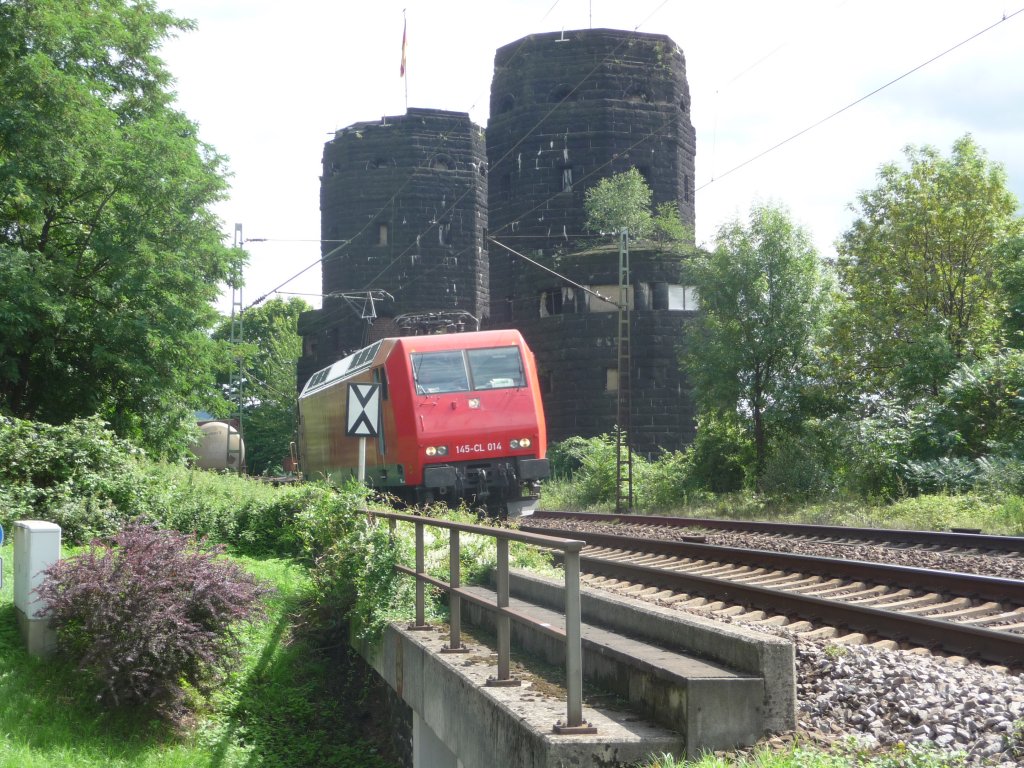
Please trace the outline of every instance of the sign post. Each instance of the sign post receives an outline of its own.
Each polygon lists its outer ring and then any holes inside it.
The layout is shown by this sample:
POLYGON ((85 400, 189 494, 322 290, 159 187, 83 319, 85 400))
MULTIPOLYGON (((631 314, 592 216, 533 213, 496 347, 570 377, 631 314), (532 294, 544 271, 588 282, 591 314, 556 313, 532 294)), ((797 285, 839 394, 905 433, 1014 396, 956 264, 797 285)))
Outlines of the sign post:
POLYGON ((371 383, 349 383, 348 390, 346 416, 346 436, 359 438, 358 480, 365 483, 366 451, 366 438, 377 436, 380 416, 380 385, 371 383))

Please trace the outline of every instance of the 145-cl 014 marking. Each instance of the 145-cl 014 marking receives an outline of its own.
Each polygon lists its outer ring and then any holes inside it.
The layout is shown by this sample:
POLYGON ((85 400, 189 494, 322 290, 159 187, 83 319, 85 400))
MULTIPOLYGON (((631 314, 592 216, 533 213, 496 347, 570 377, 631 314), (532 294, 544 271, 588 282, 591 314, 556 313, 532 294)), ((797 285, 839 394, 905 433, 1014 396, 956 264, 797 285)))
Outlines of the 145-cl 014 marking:
POLYGON ((464 454, 491 451, 498 451, 502 450, 503 446, 501 442, 492 442, 484 444, 485 443, 465 444, 456 446, 454 451, 458 454, 464 454))

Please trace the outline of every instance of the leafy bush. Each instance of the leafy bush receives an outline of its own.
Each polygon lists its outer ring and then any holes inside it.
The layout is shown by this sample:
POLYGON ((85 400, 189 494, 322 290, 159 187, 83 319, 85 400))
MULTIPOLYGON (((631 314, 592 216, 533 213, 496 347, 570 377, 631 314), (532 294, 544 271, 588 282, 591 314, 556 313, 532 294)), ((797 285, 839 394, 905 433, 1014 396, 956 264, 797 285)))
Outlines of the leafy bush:
POLYGON ((7 526, 15 519, 29 517, 50 521, 61 526, 65 540, 79 544, 94 536, 109 534, 119 529, 130 516, 138 501, 140 451, 114 435, 98 417, 80 419, 58 426, 0 416, 0 487, 4 488, 9 504, 0 505, 0 524, 7 526))
POLYGON ((318 621, 326 631, 335 631, 349 622, 353 623, 364 637, 376 637, 391 618, 406 615, 413 605, 410 580, 401 578, 394 570, 395 563, 410 564, 410 530, 405 538, 392 542, 388 527, 369 518, 366 512, 371 492, 365 487, 353 481, 336 490, 322 484, 314 484, 295 520, 295 534, 302 545, 304 557, 313 563, 310 573, 314 599, 319 612, 318 621))
POLYGON ((148 463, 143 467, 144 479, 140 503, 135 512, 165 527, 206 537, 228 544, 247 554, 297 555, 301 553, 301 544, 297 538, 294 521, 297 513, 315 496, 328 491, 312 484, 286 488, 277 488, 256 479, 189 469, 182 466, 163 463, 148 463))
POLYGON ((583 457, 592 451, 592 439, 576 436, 572 436, 564 440, 551 444, 548 448, 547 455, 550 465, 552 479, 569 479, 583 466, 583 457))
POLYGON ((695 489, 703 489, 718 493, 731 493, 742 489, 754 460, 752 442, 735 417, 707 413, 699 419, 695 441, 688 450, 691 455, 688 485, 695 489))
POLYGON ((564 504, 576 507, 585 507, 615 500, 616 460, 616 445, 614 436, 603 434, 595 437, 586 438, 575 436, 550 447, 549 452, 553 476, 569 479, 570 483, 564 490, 564 504))
POLYGON ((975 457, 986 455, 1020 455, 1024 445, 1024 350, 1005 350, 1000 353, 986 357, 974 362, 963 364, 952 372, 944 384, 939 398, 941 405, 938 420, 944 429, 955 434, 958 454, 975 457))
POLYGON ((906 462, 914 453, 912 445, 914 437, 919 431, 920 421, 919 414, 888 402, 874 403, 869 414, 834 418, 824 423, 824 427, 833 430, 836 447, 835 464, 838 481, 843 489, 859 496, 889 500, 903 497, 907 491, 904 473, 906 462))
POLYGON ((777 499, 808 499, 827 495, 832 489, 833 477, 823 459, 822 451, 813 434, 804 434, 798 436, 788 435, 775 441, 760 480, 760 490, 768 496, 777 499))
POLYGON ((641 463, 635 476, 635 489, 636 507, 648 512, 666 511, 686 506, 692 500, 703 495, 700 490, 695 488, 691 480, 693 469, 693 451, 674 451, 664 453, 654 461, 641 463))
POLYGON ((49 567, 37 593, 48 602, 47 613, 57 632, 58 648, 92 676, 100 689, 99 699, 117 708, 141 703, 169 719, 185 712, 185 683, 204 693, 236 656, 238 643, 234 622, 251 619, 267 589, 236 565, 218 557, 221 550, 207 546, 190 536, 132 524, 105 543, 94 542, 86 552, 49 567))

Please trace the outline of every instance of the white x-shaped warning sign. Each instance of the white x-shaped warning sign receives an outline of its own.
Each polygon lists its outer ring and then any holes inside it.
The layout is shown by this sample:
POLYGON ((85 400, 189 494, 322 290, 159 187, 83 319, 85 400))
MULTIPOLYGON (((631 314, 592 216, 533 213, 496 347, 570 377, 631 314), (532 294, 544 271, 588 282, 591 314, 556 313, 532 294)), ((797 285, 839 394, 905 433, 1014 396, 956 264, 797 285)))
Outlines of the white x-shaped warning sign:
POLYGON ((380 400, 379 393, 380 385, 369 383, 350 383, 348 389, 346 423, 346 435, 350 437, 376 437, 378 432, 380 400))

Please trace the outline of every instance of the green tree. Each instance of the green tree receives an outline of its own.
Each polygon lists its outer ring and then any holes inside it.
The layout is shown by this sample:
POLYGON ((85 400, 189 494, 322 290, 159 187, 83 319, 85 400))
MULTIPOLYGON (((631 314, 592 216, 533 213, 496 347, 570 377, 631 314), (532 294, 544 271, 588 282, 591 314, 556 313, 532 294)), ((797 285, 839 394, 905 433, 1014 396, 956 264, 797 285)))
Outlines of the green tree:
POLYGON ((98 413, 121 434, 157 453, 177 453, 185 449, 192 408, 209 399, 219 352, 207 333, 218 317, 210 304, 234 265, 210 206, 225 193, 224 160, 196 137, 196 125, 172 107, 171 76, 155 53, 165 39, 193 25, 157 9, 151 0, 82 3, 71 0, 9 0, 0 4, 0 409, 19 416, 59 423, 98 413))
MULTIPOLYGON (((243 427, 246 446, 246 464, 250 474, 278 474, 283 458, 289 454, 289 444, 295 432, 297 407, 296 364, 302 350, 302 342, 297 330, 299 314, 312 309, 304 300, 294 297, 287 300, 276 298, 245 311, 242 316, 243 343, 240 350, 243 361, 243 427)), ((230 338, 230 320, 225 320, 214 333, 215 339, 226 340, 230 338)))
POLYGON ((829 283, 807 233, 792 222, 786 209, 768 205, 753 206, 747 225, 735 219, 719 228, 715 250, 693 256, 687 267, 688 278, 699 290, 701 312, 688 333, 684 366, 695 388, 698 406, 703 414, 740 414, 749 424, 754 446, 756 477, 762 477, 769 446, 769 420, 792 395, 792 390, 800 386, 806 369, 813 359, 814 345, 823 323, 829 283))
POLYGON ((585 195, 586 229, 595 232, 617 233, 624 228, 628 229, 630 238, 637 240, 647 237, 652 232, 653 218, 651 211, 652 191, 636 167, 626 171, 601 180, 597 185, 587 190, 585 195))
POLYGON ((1001 244, 1021 232, 1021 220, 1015 217, 1017 202, 1007 187, 1005 169, 990 160, 968 134, 955 142, 949 159, 930 146, 905 148, 907 167, 887 163, 879 170, 877 187, 859 195, 855 209, 859 216, 838 244, 840 277, 850 299, 849 332, 849 357, 858 367, 857 375, 872 390, 911 399, 917 395, 935 396, 949 373, 960 363, 986 355, 1000 348, 1003 293, 999 284, 1001 244))
POLYGON ((999 280, 1005 303, 1003 322, 1003 328, 1007 345, 1019 349, 1024 348, 1024 236, 1018 236, 1001 244, 997 257, 1000 263, 999 280))

